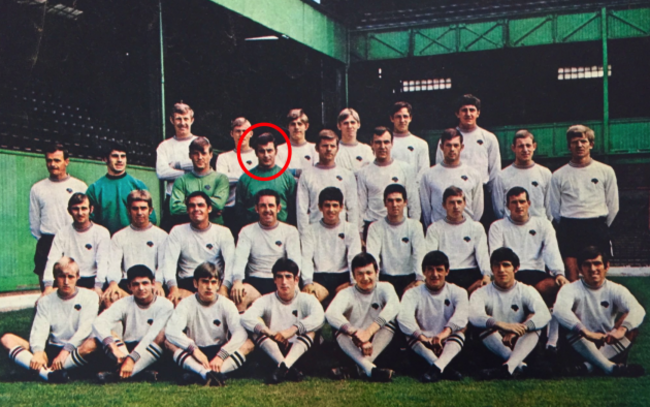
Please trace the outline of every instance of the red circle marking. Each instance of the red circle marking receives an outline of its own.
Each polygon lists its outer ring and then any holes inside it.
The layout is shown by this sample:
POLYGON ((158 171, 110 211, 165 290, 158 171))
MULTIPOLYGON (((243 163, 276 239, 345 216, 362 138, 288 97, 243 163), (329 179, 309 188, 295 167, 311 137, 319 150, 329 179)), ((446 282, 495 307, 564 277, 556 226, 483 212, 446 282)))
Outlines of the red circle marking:
POLYGON ((254 179, 261 181, 269 181, 274 179, 278 177, 284 173, 289 166, 291 160, 292 152, 292 148, 288 137, 284 131, 275 124, 262 122, 253 125, 246 130, 242 135, 239 140, 236 151, 238 160, 240 166, 247 175, 254 179), (288 149, 288 155, 287 160, 283 168, 277 174, 267 177, 260 177, 253 174, 246 168, 243 162, 241 155, 241 146, 243 141, 246 137, 249 132, 260 127, 270 127, 278 131, 285 138, 288 149))

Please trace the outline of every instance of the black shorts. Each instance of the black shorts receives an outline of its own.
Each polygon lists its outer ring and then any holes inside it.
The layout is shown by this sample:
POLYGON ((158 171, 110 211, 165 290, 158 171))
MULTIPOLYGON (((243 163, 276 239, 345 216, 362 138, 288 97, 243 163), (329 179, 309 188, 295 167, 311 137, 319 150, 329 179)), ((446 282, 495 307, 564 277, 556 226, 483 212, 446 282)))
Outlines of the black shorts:
POLYGON ((339 286, 343 284, 350 283, 350 272, 334 273, 322 272, 314 273, 313 280, 314 282, 319 284, 327 290, 329 294, 329 298, 333 298, 336 294, 336 290, 339 286))
POLYGON ((534 286, 544 280, 548 278, 554 278, 544 271, 536 270, 520 270, 515 273, 515 279, 518 281, 527 285, 534 286))
POLYGON ((247 277, 243 282, 250 285, 256 289, 261 295, 264 295, 276 291, 277 288, 272 278, 247 277))
MULTIPOLYGON (((362 241, 365 242, 367 241, 368 232, 370 224, 374 221, 368 221, 364 220, 363 222, 362 237, 362 241)), ((375 260, 379 261, 378 259, 375 260)))
POLYGON ((401 300, 401 298, 405 288, 410 284, 416 280, 415 272, 407 275, 393 276, 382 274, 379 275, 379 280, 391 283, 401 300))
POLYGON ((483 276, 479 268, 469 268, 467 269, 458 269, 450 270, 449 274, 446 278, 447 282, 454 284, 467 290, 473 284, 478 280, 482 280, 483 276))
POLYGON ((559 247, 563 258, 569 257, 575 258, 581 250, 588 246, 595 246, 602 251, 612 255, 609 228, 606 222, 606 217, 581 219, 566 218, 562 217, 557 232, 559 247))
POLYGON ((224 222, 224 226, 226 226, 231 232, 236 242, 237 242, 239 233, 242 227, 241 221, 237 215, 237 211, 234 206, 232 207, 226 207, 224 208, 222 217, 224 222))
POLYGON ((194 285, 194 281, 193 277, 188 277, 186 278, 178 278, 177 280, 177 284, 179 289, 183 289, 189 291, 196 294, 197 290, 194 285))
POLYGON ((200 351, 205 354, 208 360, 211 361, 218 353, 221 349, 221 345, 211 345, 213 346, 199 347, 200 351))
POLYGON ((80 277, 77 281, 76 286, 85 288, 90 289, 94 289, 95 287, 95 282, 96 278, 94 277, 80 277))
POLYGON ((54 237, 54 235, 43 234, 37 242, 34 258, 34 264, 35 266, 33 272, 39 276, 43 276, 45 268, 47 263, 47 259, 49 254, 54 237))
POLYGON ((58 355, 63 349, 63 346, 56 345, 49 343, 47 343, 45 348, 45 352, 47 356, 48 360, 48 364, 52 365, 51 364, 52 362, 58 355))

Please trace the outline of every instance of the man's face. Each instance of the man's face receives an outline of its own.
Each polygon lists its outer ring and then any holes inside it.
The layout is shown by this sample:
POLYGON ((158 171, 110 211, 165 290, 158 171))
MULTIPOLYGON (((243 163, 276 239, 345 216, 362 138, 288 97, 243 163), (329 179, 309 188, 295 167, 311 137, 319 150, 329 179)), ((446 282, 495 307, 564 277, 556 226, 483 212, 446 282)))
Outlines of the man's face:
POLYGON ((409 128, 410 123, 412 120, 411 114, 409 113, 408 109, 404 107, 397 111, 393 115, 390 119, 393 124, 395 132, 400 133, 407 133, 409 128))
POLYGON ((376 157, 381 160, 384 159, 389 159, 392 147, 392 143, 390 133, 386 132, 380 136, 373 135, 372 146, 373 151, 376 157))
POLYGON ((590 152, 594 145, 590 142, 585 134, 580 137, 575 137, 571 139, 569 143, 569 148, 573 159, 579 159, 584 158, 590 156, 590 152))
POLYGON ((309 123, 305 121, 303 117, 294 120, 290 122, 288 127, 289 129, 290 137, 292 140, 299 141, 304 139, 306 135, 306 131, 307 131, 309 127, 309 123))
POLYGON ((512 150, 516 157, 516 161, 525 162, 532 160, 534 153, 536 149, 537 145, 529 136, 528 137, 516 139, 515 145, 510 147, 512 150))
POLYGON ((360 127, 360 123, 354 119, 351 115, 343 121, 337 124, 338 129, 339 129, 344 137, 352 137, 356 138, 357 131, 360 127))
POLYGON ((73 271, 68 267, 56 273, 55 278, 58 289, 60 293, 66 296, 73 294, 75 290, 77 280, 79 279, 79 274, 73 271))
POLYGON ((89 222, 89 217, 92 212, 92 205, 91 207, 87 198, 80 203, 74 204, 68 208, 69 214, 73 217, 74 223, 79 224, 77 225, 82 225, 89 222))
POLYGON ((131 223, 138 228, 143 228, 149 226, 149 217, 153 209, 149 207, 148 203, 144 201, 134 201, 129 208, 129 214, 131 219, 131 223))
POLYGON ((133 295, 138 302, 145 303, 150 303, 154 296, 153 292, 154 286, 153 281, 146 277, 137 277, 129 283, 129 287, 133 295))
POLYGON ((447 216, 451 219, 459 219, 463 214, 465 210, 466 204, 463 194, 459 196, 451 196, 447 198, 443 206, 447 213, 447 216))
POLYGON ((513 284, 515 277, 514 278, 515 272, 519 269, 514 267, 510 261, 505 260, 500 262, 496 264, 491 264, 491 268, 494 276, 494 282, 499 286, 503 288, 509 287, 513 284))
POLYGON ((61 151, 56 151, 54 152, 45 154, 46 159, 46 163, 48 171, 51 177, 57 177, 64 176, 67 172, 67 167, 69 164, 69 159, 64 159, 64 153, 61 151))
POLYGON ((259 215, 260 223, 265 226, 272 226, 276 224, 277 220, 277 214, 281 209, 281 205, 276 202, 276 198, 273 196, 262 196, 259 200, 255 207, 256 211, 259 215))
POLYGON ((446 280, 446 276, 449 274, 449 270, 443 265, 426 265, 424 271, 425 283, 428 288, 434 291, 440 290, 444 285, 446 280))
POLYGON ((269 142, 268 144, 262 145, 257 146, 256 151, 256 157, 257 155, 259 165, 263 168, 272 168, 275 164, 275 160, 277 151, 273 142, 269 142))
POLYGON ((604 262, 600 254, 597 258, 585 260, 580 266, 580 270, 583 276, 585 282, 589 285, 594 287, 598 287, 602 285, 605 281, 607 273, 609 269, 609 264, 604 262))
POLYGON ((456 113, 456 115, 459 120, 461 127, 472 127, 476 125, 476 121, 480 115, 480 111, 473 105, 463 105, 456 113))
POLYGON ((402 193, 398 192, 395 192, 388 195, 385 200, 385 204, 389 217, 397 217, 404 213, 404 209, 407 204, 407 200, 404 199, 402 193))
POLYGON ((375 270, 372 264, 368 264, 368 265, 354 269, 354 278, 357 286, 364 291, 368 291, 372 290, 376 286, 378 274, 375 270))
POLYGON ((332 200, 326 200, 319 208, 322 212, 325 223, 330 225, 337 224, 339 220, 340 213, 342 209, 342 205, 338 201, 332 200))
POLYGON ((454 139, 444 141, 442 148, 445 161, 450 162, 455 162, 460 158, 460 154, 464 147, 464 146, 461 142, 461 138, 459 137, 452 138, 454 139))
POLYGON ((199 196, 197 196, 190 199, 187 205, 187 211, 192 225, 196 226, 204 222, 209 219, 209 215, 212 211, 212 206, 206 202, 204 198, 199 196))
POLYGON ((187 113, 174 113, 170 120, 174 126, 177 137, 182 138, 187 137, 191 135, 191 127, 194 121, 189 112, 187 113))
POLYGON ((195 171, 200 172, 206 171, 210 168, 210 164, 213 154, 211 148, 206 146, 201 150, 195 149, 190 151, 190 159, 192 160, 193 166, 195 171))
POLYGON ((110 154, 106 159, 106 163, 108 168, 108 172, 112 175, 120 175, 125 172, 127 164, 127 157, 126 152, 114 150, 110 154))
POLYGON ((338 146, 336 140, 329 140, 325 139, 321 140, 317 146, 319 157, 319 162, 323 164, 327 163, 328 164, 334 162, 336 155, 338 151, 338 146))
POLYGON ((281 271, 274 274, 273 280, 277 288, 278 294, 282 297, 287 298, 291 296, 295 291, 298 283, 298 277, 287 271, 281 271))
MULTIPOLYGON (((232 129, 230 134, 233 139, 235 143, 235 147, 237 147, 240 138, 246 131, 252 125, 248 122, 247 122, 240 126, 236 126, 232 129)), ((243 145, 248 145, 253 134, 252 130, 251 132, 250 132, 246 135, 246 139, 243 141, 243 145)))
POLYGON ((199 295, 199 299, 204 302, 208 303, 212 303, 216 300, 218 291, 222 283, 215 277, 204 277, 197 280, 193 280, 194 285, 199 295))
POLYGON ((508 199, 508 208, 511 214, 511 218, 516 221, 521 221, 525 220, 528 216, 530 205, 530 201, 526 197, 526 193, 521 193, 520 195, 514 196, 510 196, 508 199))

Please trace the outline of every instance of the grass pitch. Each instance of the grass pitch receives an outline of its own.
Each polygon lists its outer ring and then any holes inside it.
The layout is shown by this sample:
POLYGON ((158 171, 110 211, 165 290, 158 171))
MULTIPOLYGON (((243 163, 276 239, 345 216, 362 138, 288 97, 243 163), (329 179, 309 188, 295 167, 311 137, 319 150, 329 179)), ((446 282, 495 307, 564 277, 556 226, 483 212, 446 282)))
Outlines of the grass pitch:
MULTIPOLYGON (((312 377, 300 383, 285 383, 274 386, 265 385, 261 379, 232 379, 225 388, 205 388, 194 385, 181 387, 170 381, 154 383, 124 383, 101 386, 89 381, 79 381, 63 385, 51 385, 41 382, 28 372, 15 366, 3 351, 0 355, 0 406, 114 406, 118 405, 141 406, 177 405, 190 406, 216 405, 231 406, 329 406, 402 406, 425 405, 448 406, 589 406, 650 406, 650 339, 649 334, 642 325, 640 335, 632 350, 629 362, 642 364, 649 372, 647 376, 638 379, 597 377, 542 380, 480 382, 467 378, 460 382, 442 382, 424 385, 412 377, 400 376, 388 385, 355 380, 339 382, 320 377, 312 377)), ((0 315, 0 333, 12 332, 28 338, 34 310, 24 310, 0 315)), ((650 278, 628 278, 615 279, 628 287, 646 309, 650 309, 650 278)))

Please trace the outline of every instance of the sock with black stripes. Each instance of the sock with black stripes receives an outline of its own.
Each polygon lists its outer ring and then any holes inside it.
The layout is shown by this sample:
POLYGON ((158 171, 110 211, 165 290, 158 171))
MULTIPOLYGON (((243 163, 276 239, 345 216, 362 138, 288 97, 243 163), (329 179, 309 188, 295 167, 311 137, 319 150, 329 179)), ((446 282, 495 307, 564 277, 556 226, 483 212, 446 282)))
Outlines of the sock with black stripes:
POLYGON ((296 338, 289 352, 285 358, 284 362, 287 368, 291 368, 303 354, 307 352, 310 348, 313 342, 311 338, 305 335, 301 335, 296 338))
POLYGON ((369 358, 372 363, 384 350, 388 346, 392 340, 394 335, 394 330, 388 326, 388 323, 376 333, 372 339, 372 348, 373 346, 372 354, 369 358))
POLYGON ((583 337, 573 334, 568 338, 571 345, 579 354, 585 358, 587 362, 598 367, 607 373, 611 373, 615 365, 613 362, 612 362, 600 352, 594 343, 588 340, 583 337))
POLYGON ((428 364, 431 365, 438 359, 433 351, 417 339, 411 346, 412 350, 421 357, 425 359, 428 364))
POLYGON ((628 338, 624 337, 620 340, 612 344, 606 344, 599 349, 600 353, 604 356, 609 360, 613 359, 613 358, 622 353, 624 353, 631 344, 631 342, 628 338))
POLYGON ((502 342, 503 338, 501 334, 496 330, 495 332, 487 336, 482 339, 483 344, 491 351, 497 355, 504 360, 508 360, 512 354, 512 350, 506 346, 502 342))
POLYGON ((191 371, 198 374, 204 379, 206 379, 206 376, 209 371, 190 354, 186 351, 181 349, 177 349, 174 354, 173 357, 174 362, 183 369, 191 371))
POLYGON ((233 371, 241 367, 246 361, 246 357, 238 351, 236 351, 227 358, 222 365, 221 372, 225 374, 233 371))
POLYGON ((259 347, 278 365, 285 359, 279 347, 278 343, 274 341, 267 337, 262 337, 258 343, 258 347, 259 347))
POLYGON ((63 369, 66 370, 82 367, 87 365, 88 363, 79 353, 78 349, 76 349, 70 353, 68 357, 64 360, 63 365, 63 369))
POLYGON ((538 330, 537 331, 529 332, 518 338, 510 357, 506 363, 509 373, 512 374, 518 366, 522 365, 525 358, 531 353, 538 343, 540 334, 538 330))
POLYGON ((362 352, 354 343, 350 337, 344 334, 339 334, 336 339, 343 352, 347 354, 354 362, 362 368, 367 376, 370 377, 372 370, 375 366, 372 362, 369 357, 364 356, 362 352))
POLYGON ((132 375, 134 376, 142 371, 157 361, 161 358, 163 354, 163 350, 160 346, 155 343, 151 343, 141 355, 134 365, 132 375))
POLYGON ((449 336, 444 344, 443 350, 439 358, 434 364, 439 368, 441 372, 444 371, 445 367, 459 354, 462 349, 464 342, 465 338, 464 334, 459 332, 449 336))
POLYGON ((9 351, 9 357, 18 365, 26 369, 30 370, 30 363, 34 355, 22 346, 16 346, 9 351))

